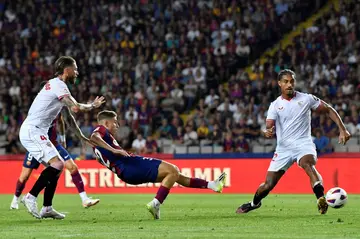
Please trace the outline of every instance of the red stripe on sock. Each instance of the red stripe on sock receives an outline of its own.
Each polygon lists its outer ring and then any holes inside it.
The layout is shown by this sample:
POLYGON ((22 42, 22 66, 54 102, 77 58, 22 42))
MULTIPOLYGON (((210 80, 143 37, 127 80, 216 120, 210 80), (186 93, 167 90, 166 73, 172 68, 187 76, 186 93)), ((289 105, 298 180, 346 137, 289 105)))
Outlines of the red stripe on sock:
POLYGON ((208 181, 202 179, 196 178, 190 178, 190 187, 193 188, 207 188, 208 184, 208 181))
POLYGON ((17 179, 16 187, 15 196, 18 197, 22 194, 23 189, 25 188, 26 182, 21 182, 18 180, 17 179))
POLYGON ((155 198, 162 204, 163 202, 166 198, 170 191, 170 189, 166 187, 162 186, 159 187, 161 188, 159 188, 155 198))
POLYGON ((84 186, 84 182, 83 184, 82 178, 79 172, 78 171, 77 169, 76 171, 75 171, 71 174, 73 183, 74 183, 79 193, 83 192, 85 191, 84 186))

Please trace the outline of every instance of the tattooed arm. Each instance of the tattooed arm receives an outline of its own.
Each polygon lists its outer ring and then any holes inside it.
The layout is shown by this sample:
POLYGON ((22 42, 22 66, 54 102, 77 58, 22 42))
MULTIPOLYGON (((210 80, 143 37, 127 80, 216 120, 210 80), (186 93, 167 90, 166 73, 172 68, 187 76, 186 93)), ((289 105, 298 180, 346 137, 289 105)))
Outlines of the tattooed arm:
POLYGON ((58 120, 59 128, 59 132, 60 144, 65 148, 67 147, 66 142, 66 138, 65 134, 66 136, 65 125, 64 119, 61 113, 58 120))
POLYGON ((66 95, 66 96, 62 98, 62 102, 73 112, 76 113, 80 111, 89 111, 95 108, 97 108, 101 106, 105 101, 105 99, 103 96, 99 97, 97 96, 95 100, 91 103, 86 104, 80 103, 79 103, 70 95, 66 95))
POLYGON ((85 137, 77 124, 75 119, 73 115, 71 113, 68 107, 64 107, 61 113, 65 121, 69 126, 70 128, 74 130, 75 135, 81 140, 91 145, 90 140, 86 137, 85 137))

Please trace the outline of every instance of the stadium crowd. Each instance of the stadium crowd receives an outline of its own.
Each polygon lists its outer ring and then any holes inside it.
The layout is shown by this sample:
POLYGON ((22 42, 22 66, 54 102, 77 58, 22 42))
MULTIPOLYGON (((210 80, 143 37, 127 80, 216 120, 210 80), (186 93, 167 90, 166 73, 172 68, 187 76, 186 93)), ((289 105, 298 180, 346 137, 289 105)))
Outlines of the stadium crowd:
MULTIPOLYGON (((302 90, 315 94, 334 105, 344 117, 347 124, 354 132, 359 121, 359 72, 357 64, 360 30, 359 5, 351 1, 345 1, 339 13, 334 10, 300 35, 291 46, 280 51, 261 65, 256 60, 266 49, 278 41, 298 23, 304 20, 322 6, 327 1, 268 0, 196 1, 192 0, 160 1, 141 0, 135 1, 96 1, 92 0, 76 1, 12 1, 0 4, 0 42, 0 133, 7 136, 7 153, 15 153, 21 150, 18 140, 19 126, 24 119, 31 103, 39 88, 40 82, 51 78, 53 61, 60 55, 69 55, 76 58, 80 76, 75 86, 70 86, 73 95, 80 102, 91 101, 97 95, 107 96, 106 108, 118 112, 120 128, 116 137, 126 148, 134 148, 139 152, 153 152, 159 150, 156 138, 171 139, 175 145, 198 145, 201 141, 211 144, 223 145, 226 152, 234 151, 247 152, 251 150, 250 142, 259 138, 259 130, 263 125, 269 103, 278 96, 276 73, 283 67, 293 68, 298 75, 298 85, 302 90), (195 107, 195 113, 190 114, 185 123, 179 114, 191 112, 195 107), (243 68, 252 63, 252 71, 249 75, 243 68), (354 94, 357 100, 349 104, 354 94)), ((88 137, 96 125, 96 113, 76 115, 81 129, 88 137)), ((331 122, 325 124, 326 118, 314 114, 313 128, 321 130, 322 136, 333 137, 336 133, 331 122)), ((68 130, 68 146, 75 146, 78 142, 68 130)))
MULTIPOLYGON (((358 67, 360 45, 360 3, 356 1, 342 1, 339 13, 333 8, 330 13, 318 19, 314 25, 302 31, 302 33, 293 40, 292 44, 284 49, 277 51, 273 57, 269 56, 264 64, 260 65, 257 63, 253 64, 251 73, 248 78, 258 79, 261 82, 267 82, 266 92, 262 92, 258 97, 265 97, 262 102, 270 102, 276 97, 276 93, 277 84, 275 80, 277 72, 283 68, 289 68, 294 69, 297 74, 297 87, 302 91, 314 94, 325 101, 331 104, 339 113, 351 135, 359 135, 360 125, 360 67, 358 67)), ((336 124, 327 116, 314 113, 312 115, 312 126, 314 141, 319 151, 324 152, 329 152, 334 149, 329 140, 338 136, 336 124)), ((251 106, 251 108, 258 108, 257 103, 251 106)), ((264 124, 263 119, 260 119, 260 124, 264 124)), ((262 109, 259 110, 261 116, 263 114, 262 109)), ((260 102, 259 98, 254 101, 260 102)), ((260 114, 255 112, 256 116, 260 114)))

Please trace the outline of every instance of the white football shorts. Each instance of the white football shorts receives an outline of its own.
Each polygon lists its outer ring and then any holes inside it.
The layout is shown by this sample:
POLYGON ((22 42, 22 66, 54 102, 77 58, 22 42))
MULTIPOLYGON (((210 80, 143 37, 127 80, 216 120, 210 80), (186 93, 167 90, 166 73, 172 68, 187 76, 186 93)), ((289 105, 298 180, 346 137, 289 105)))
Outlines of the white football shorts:
POLYGON ((23 124, 20 129, 19 136, 20 140, 22 144, 32 157, 33 157, 39 162, 47 165, 50 160, 57 156, 61 161, 61 158, 56 148, 51 142, 48 137, 48 133, 41 129, 35 126, 23 124))
POLYGON ((313 155, 315 160, 317 161, 317 154, 315 144, 312 142, 307 141, 307 142, 297 144, 297 145, 293 147, 281 148, 277 148, 271 161, 269 166, 268 171, 277 172, 281 170, 286 171, 291 167, 294 162, 297 162, 298 166, 301 158, 306 155, 313 155))

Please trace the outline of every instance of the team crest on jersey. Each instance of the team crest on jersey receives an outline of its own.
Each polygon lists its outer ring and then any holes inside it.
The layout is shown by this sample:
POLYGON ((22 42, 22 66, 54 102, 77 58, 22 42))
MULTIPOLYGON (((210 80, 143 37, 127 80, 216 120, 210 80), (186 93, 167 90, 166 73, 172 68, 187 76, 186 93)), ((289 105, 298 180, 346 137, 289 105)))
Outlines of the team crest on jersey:
POLYGON ((118 141, 117 143, 116 139, 113 139, 113 144, 117 146, 119 146, 118 141))
POLYGON ((49 147, 51 147, 52 146, 50 142, 48 142, 45 144, 49 147))
POLYGON ((298 102, 299 106, 303 106, 304 101, 303 103, 303 101, 300 101, 298 102))
POLYGON ((280 111, 284 109, 283 105, 282 107, 278 107, 278 111, 279 109, 280 111))

